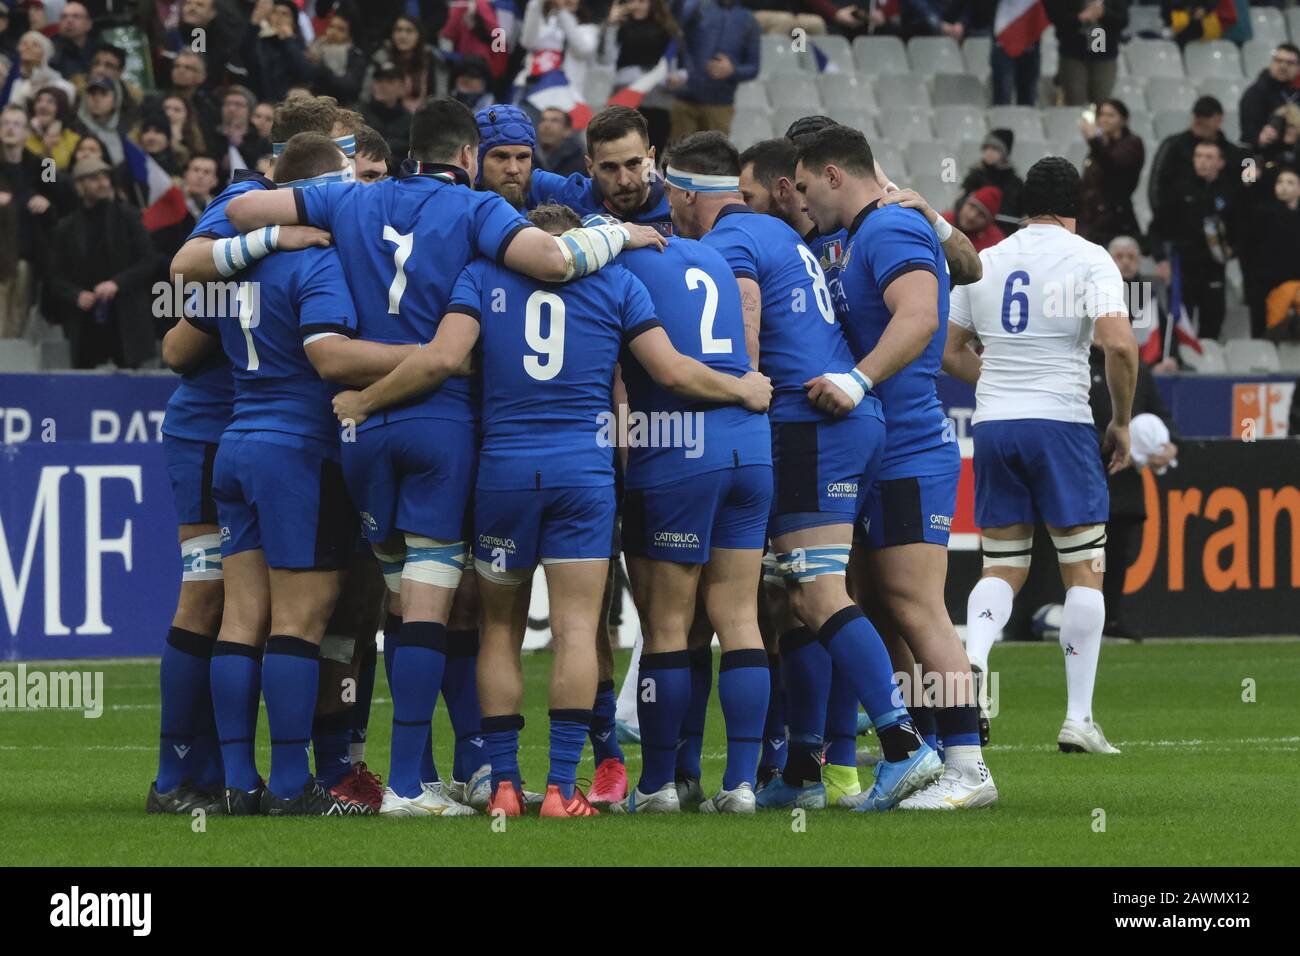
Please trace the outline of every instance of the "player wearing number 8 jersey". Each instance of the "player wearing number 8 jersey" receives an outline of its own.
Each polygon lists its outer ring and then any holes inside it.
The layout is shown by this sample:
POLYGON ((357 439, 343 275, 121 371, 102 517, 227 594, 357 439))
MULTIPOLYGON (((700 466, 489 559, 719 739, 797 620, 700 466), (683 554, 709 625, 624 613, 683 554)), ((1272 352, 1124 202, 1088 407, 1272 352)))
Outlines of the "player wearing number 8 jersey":
POLYGON ((1109 501, 1102 456, 1113 474, 1128 461, 1128 424, 1136 381, 1137 351, 1129 321, 1121 275, 1106 250, 1074 234, 1079 198, 1079 174, 1067 160, 1049 157, 1030 168, 1021 198, 1027 226, 982 253, 984 279, 954 293, 944 367, 977 386, 973 419, 976 521, 982 530, 983 574, 968 600, 968 649, 972 665, 985 670, 989 652, 1028 573, 1034 524, 1045 523, 1053 540, 1066 593, 1060 633, 1067 676, 1067 714, 1057 742, 1062 751, 1116 753, 1092 718, 1092 699, 1105 614, 1101 584, 1109 501), (1114 416, 1100 451, 1088 399, 1091 382, 1088 354, 1094 337, 1104 351, 1114 416), (977 340, 985 347, 979 358, 967 347, 977 340))

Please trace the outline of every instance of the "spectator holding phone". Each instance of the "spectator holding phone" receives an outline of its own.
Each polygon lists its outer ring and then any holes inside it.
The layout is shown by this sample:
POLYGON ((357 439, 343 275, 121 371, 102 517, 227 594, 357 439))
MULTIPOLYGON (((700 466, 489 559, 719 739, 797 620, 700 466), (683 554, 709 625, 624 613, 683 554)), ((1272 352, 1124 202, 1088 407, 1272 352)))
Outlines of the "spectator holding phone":
POLYGON ((1242 142, 1263 156, 1276 151, 1286 131, 1286 107, 1300 102, 1300 93, 1295 84, 1300 72, 1300 47, 1288 42, 1282 42, 1274 50, 1269 64, 1243 93, 1239 105, 1242 142))

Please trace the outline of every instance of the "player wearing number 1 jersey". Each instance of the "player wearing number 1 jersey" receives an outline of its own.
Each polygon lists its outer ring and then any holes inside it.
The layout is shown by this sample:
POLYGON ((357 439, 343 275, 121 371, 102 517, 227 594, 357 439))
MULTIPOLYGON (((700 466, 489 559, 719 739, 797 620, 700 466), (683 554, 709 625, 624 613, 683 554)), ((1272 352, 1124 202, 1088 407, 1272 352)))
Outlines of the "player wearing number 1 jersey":
POLYGON ((775 491, 769 529, 775 560, 772 576, 785 585, 793 618, 783 630, 782 655, 785 666, 815 671, 820 677, 797 683, 807 692, 787 700, 791 750, 784 772, 759 792, 759 806, 825 807, 820 764, 832 659, 845 673, 876 727, 886 756, 870 806, 885 810, 940 773, 938 756, 917 736, 895 686, 889 657, 874 627, 848 597, 845 582, 852 532, 886 437, 878 398, 854 379, 853 363, 819 263, 791 227, 771 216, 758 215, 739 201, 739 154, 721 133, 707 132, 689 136, 672 149, 665 178, 676 228, 686 236, 697 236, 724 255, 739 283, 751 353, 773 381, 772 446, 775 491), (810 403, 809 386, 827 381, 857 392, 858 401, 838 419, 810 403))
POLYGON ((1067 677, 1067 713, 1057 741, 1062 752, 1116 753, 1092 718, 1092 699, 1105 614, 1101 589, 1108 501, 1103 454, 1112 473, 1122 469, 1128 460, 1128 426, 1137 373, 1137 351, 1128 317, 1121 275, 1106 250, 1074 234, 1079 200, 1079 174, 1068 160, 1048 157, 1029 169, 1021 202, 1028 223, 1008 239, 982 252, 984 278, 954 295, 944 367, 977 385, 973 422, 976 523, 982 528, 983 574, 968 600, 968 645, 972 666, 987 669, 987 656, 1028 573, 1034 523, 1045 523, 1054 542, 1066 595, 1060 632, 1067 677), (1099 453, 1088 397, 1090 388, 1089 349, 1094 337, 1103 350, 1114 415, 1099 453), (985 349, 978 359, 966 346, 978 339, 985 349))

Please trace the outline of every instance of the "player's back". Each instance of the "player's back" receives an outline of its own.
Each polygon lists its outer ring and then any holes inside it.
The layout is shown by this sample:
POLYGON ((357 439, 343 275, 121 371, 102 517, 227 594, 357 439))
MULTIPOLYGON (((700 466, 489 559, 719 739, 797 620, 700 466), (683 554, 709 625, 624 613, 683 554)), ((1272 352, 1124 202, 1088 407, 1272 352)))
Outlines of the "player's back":
POLYGON ((332 248, 310 248, 299 251, 278 253, 260 261, 241 274, 237 317, 220 319, 215 324, 233 371, 235 387, 233 414, 227 431, 271 433, 313 440, 330 447, 337 445, 338 433, 330 403, 336 388, 319 377, 304 351, 304 343, 316 336, 332 334, 354 335, 356 321, 337 252, 332 248))
POLYGON ((648 294, 631 273, 614 264, 590 276, 567 283, 549 283, 529 278, 481 258, 463 271, 452 295, 448 311, 476 314, 481 324, 483 437, 479 463, 478 487, 487 490, 600 486, 613 482, 612 445, 598 439, 611 405, 613 371, 623 344, 644 330, 658 325, 648 294))
MULTIPOLYGON (((713 228, 701 240, 721 254, 735 276, 753 279, 759 284, 763 300, 760 336, 760 370, 772 380, 774 392, 769 415, 772 421, 815 421, 826 417, 808 402, 804 383, 827 372, 847 372, 854 363, 834 309, 827 281, 815 256, 789 224, 738 203, 722 208, 713 228)), ((880 414, 878 400, 871 394, 851 414, 880 414)))
MULTIPOLYGON (((711 247, 695 240, 671 238, 663 251, 646 248, 623 253, 618 261, 644 284, 653 302, 655 313, 677 351, 723 373, 739 377, 750 371, 739 292, 727 262, 711 247)), ((622 370, 631 408, 641 413, 702 413, 704 417, 696 447, 656 447, 637 442, 629 450, 628 487, 643 487, 721 468, 770 463, 770 432, 765 415, 752 413, 739 406, 694 402, 656 384, 631 354, 625 355, 622 370)))
MULTIPOLYGON (((498 194, 474 191, 442 176, 418 175, 367 185, 357 183, 335 184, 296 190, 302 220, 332 232, 359 317, 359 338, 386 343, 423 344, 433 339, 458 276, 479 254, 499 259, 515 234, 528 225, 498 194)), ((410 417, 446 418, 457 421, 471 420, 477 409, 470 378, 453 378, 438 390, 384 416, 388 420, 410 417)))
POLYGON ((959 288, 954 294, 951 316, 955 323, 973 330, 984 346, 973 424, 984 420, 1047 419, 1091 424, 1093 420, 1088 399, 1091 382, 1088 359, 1095 318, 1108 313, 1125 311, 1122 279, 1110 256, 1100 247, 1056 225, 1032 224, 980 253, 984 277, 977 283, 959 288))

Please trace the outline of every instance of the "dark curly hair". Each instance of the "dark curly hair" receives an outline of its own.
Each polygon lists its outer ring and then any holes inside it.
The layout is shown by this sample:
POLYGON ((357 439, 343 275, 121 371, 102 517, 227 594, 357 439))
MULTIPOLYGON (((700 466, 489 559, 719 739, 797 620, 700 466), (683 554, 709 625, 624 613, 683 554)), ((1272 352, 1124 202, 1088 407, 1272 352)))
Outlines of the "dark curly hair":
POLYGON ((1077 218, 1079 213, 1081 184, 1079 172, 1070 160, 1057 156, 1048 156, 1036 162, 1027 173, 1021 196, 1021 214, 1026 218, 1047 215, 1052 215, 1064 218, 1077 218))

